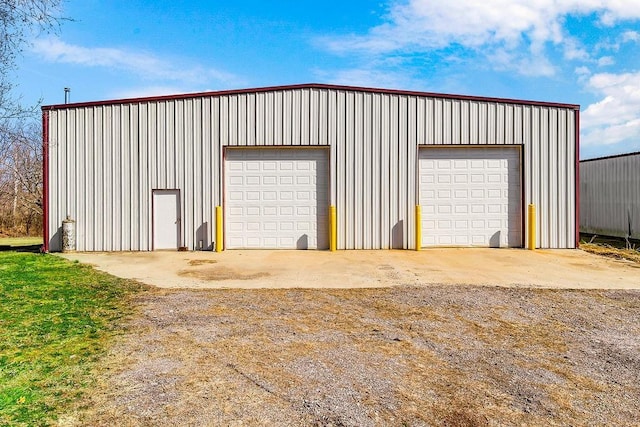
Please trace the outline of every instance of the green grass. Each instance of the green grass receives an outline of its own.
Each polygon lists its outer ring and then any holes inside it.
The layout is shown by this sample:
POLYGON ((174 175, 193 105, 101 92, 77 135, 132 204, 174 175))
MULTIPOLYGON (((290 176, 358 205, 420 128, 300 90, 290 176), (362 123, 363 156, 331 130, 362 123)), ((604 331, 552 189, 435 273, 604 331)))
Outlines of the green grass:
POLYGON ((111 339, 122 331, 123 319, 132 313, 131 297, 144 289, 142 285, 96 271, 89 267, 53 256, 29 253, 0 252, 0 426, 28 426, 49 425, 92 386, 91 374, 99 357, 104 353, 111 339))
POLYGON ((0 238, 0 246, 10 246, 14 247, 27 246, 39 245, 43 244, 43 237, 7 237, 5 238, 0 238))

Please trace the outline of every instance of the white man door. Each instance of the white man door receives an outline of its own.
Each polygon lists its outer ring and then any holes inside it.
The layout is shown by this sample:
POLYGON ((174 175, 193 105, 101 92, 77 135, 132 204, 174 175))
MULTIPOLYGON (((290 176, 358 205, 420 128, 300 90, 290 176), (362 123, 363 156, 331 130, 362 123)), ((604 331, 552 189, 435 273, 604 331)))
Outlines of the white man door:
POLYGON ((153 190, 153 250, 171 249, 175 250, 179 247, 180 237, 180 190, 153 190))

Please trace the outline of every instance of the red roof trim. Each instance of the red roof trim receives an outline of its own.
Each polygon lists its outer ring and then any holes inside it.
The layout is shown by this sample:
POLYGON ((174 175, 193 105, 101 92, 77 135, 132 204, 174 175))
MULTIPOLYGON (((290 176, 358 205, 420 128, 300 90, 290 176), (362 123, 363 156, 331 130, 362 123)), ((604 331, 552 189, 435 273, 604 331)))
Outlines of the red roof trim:
POLYGON ((450 99, 505 103, 563 108, 579 110, 580 106, 575 104, 544 102, 511 99, 436 93, 387 89, 359 87, 355 86, 345 86, 313 83, 282 86, 277 86, 234 90, 216 91, 147 97, 100 101, 51 105, 43 106, 42 110, 51 110, 119 104, 149 102, 217 96, 241 94, 259 93, 263 92, 302 89, 324 89, 350 91, 357 91, 371 93, 375 93, 392 94, 410 96, 419 96, 450 99))

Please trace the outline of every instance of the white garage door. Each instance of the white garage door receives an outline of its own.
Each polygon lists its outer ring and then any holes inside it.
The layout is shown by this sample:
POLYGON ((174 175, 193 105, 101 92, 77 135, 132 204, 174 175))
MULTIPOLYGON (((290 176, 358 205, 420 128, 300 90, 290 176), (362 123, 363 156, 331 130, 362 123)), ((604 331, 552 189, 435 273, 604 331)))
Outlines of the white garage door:
POLYGON ((328 249, 328 211, 329 207, 328 190, 328 151, 324 149, 305 149, 259 148, 261 149, 229 149, 226 153, 225 170, 226 236, 225 240, 227 249, 256 248, 285 249, 328 249))
POLYGON ((518 147, 462 147, 458 148, 424 148, 420 150, 419 157, 420 191, 419 202, 422 207, 422 246, 470 246, 493 247, 520 247, 522 243, 521 183, 520 172, 520 151, 518 147))

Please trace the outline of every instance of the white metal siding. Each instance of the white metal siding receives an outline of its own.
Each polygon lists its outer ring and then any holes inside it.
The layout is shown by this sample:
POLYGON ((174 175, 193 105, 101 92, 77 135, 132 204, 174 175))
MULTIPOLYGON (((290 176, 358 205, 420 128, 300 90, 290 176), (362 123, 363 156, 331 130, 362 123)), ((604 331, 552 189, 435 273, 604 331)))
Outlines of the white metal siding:
POLYGON ((50 111, 49 164, 50 251, 60 250, 61 222, 68 212, 76 221, 78 251, 151 250, 152 238, 151 232, 152 216, 151 207, 153 188, 179 188, 182 192, 182 244, 193 249, 201 239, 205 248, 212 248, 212 238, 215 234, 214 206, 220 203, 221 178, 219 174, 221 149, 219 143, 218 100, 204 98, 100 106, 50 111))
POLYGON ((422 246, 473 246, 496 247, 520 247, 522 243, 522 207, 520 177, 520 157, 518 147, 464 147, 446 148, 422 148, 419 155, 420 179, 420 203, 422 211, 422 246))
POLYGON ((156 188, 176 188, 182 190, 182 245, 195 249, 200 239, 209 248, 215 235, 214 206, 222 204, 222 147, 330 146, 330 198, 338 212, 338 249, 414 248, 414 207, 417 201, 417 157, 419 145, 522 145, 524 202, 537 205, 538 248, 575 247, 575 111, 566 108, 364 91, 335 88, 294 88, 252 93, 211 95, 159 101, 152 100, 97 106, 57 108, 49 111, 49 218, 50 250, 60 250, 60 226, 67 213, 77 222, 78 251, 150 250, 151 246, 151 189, 156 188))
POLYGON ((328 187, 328 167, 327 150, 302 148, 293 149, 281 148, 261 149, 234 149, 226 151, 225 164, 225 219, 226 229, 225 247, 229 249, 254 249, 259 248, 282 249, 328 249, 328 212, 329 208, 328 187))
POLYGON ((580 232, 612 236, 640 239, 640 154, 628 155, 580 162, 580 232))

